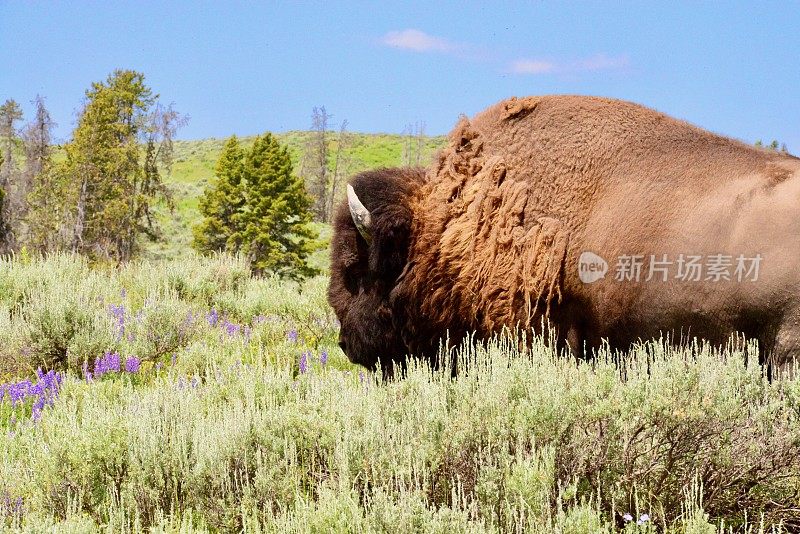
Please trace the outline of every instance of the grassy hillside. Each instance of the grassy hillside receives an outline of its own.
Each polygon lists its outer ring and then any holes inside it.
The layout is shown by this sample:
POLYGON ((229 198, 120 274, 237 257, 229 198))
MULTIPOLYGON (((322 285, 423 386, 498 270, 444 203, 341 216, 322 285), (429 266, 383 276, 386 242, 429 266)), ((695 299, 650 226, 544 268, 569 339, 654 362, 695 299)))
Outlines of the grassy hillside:
POLYGON ((740 349, 714 351, 694 344, 677 351, 658 342, 641 345, 620 359, 604 353, 592 364, 555 354, 537 338, 528 349, 508 338, 464 347, 458 356, 463 370, 457 378, 414 364, 404 379, 390 382, 350 364, 336 346, 338 325, 325 301, 325 277, 299 284, 251 277, 245 264, 228 256, 136 263, 109 270, 91 269, 82 258, 60 255, 32 262, 0 260, 0 531, 51 532, 529 532, 533 533, 640 532, 797 532, 800 527, 800 379, 767 382, 757 364, 740 349))
MULTIPOLYGON (((160 214, 165 240, 161 243, 148 244, 145 256, 151 259, 165 257, 183 257, 190 251, 191 227, 199 220, 198 200, 214 174, 214 169, 225 139, 207 139, 194 141, 176 141, 175 146, 175 164, 168 183, 174 194, 175 210, 171 213, 161 207, 160 214)), ((408 140, 404 136, 388 134, 368 134, 350 133, 349 147, 344 153, 349 175, 368 169, 402 165, 404 149, 408 140)), ((276 135, 279 141, 288 147, 296 170, 299 174, 304 151, 312 133, 304 131, 295 131, 276 135)), ((422 163, 427 164, 438 149, 444 145, 445 137, 427 137, 422 152, 422 163)), ((253 141, 253 137, 244 137, 241 142, 248 147, 253 141)), ((335 154, 337 147, 335 141, 331 147, 331 153, 335 154)))

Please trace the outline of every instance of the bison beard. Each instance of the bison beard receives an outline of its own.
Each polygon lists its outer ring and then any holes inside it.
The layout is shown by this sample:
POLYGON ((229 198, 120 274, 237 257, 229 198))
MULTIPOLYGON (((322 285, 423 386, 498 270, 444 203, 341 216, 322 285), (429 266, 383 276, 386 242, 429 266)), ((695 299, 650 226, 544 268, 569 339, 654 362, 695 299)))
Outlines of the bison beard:
POLYGON ((695 336, 720 344, 739 333, 758 340, 770 363, 785 368, 800 350, 800 278, 795 274, 800 246, 800 159, 716 135, 630 102, 591 97, 549 96, 507 100, 491 107, 470 121, 463 117, 450 136, 450 141, 430 169, 386 169, 363 173, 352 178, 349 202, 340 206, 335 220, 329 300, 341 323, 341 347, 352 361, 374 369, 379 362, 386 371, 410 354, 433 359, 443 337, 455 344, 472 332, 483 339, 507 327, 539 330, 546 322, 556 329, 557 341, 580 356, 604 343, 623 350, 638 340, 667 335, 678 341, 695 336), (662 255, 727 253, 763 256, 761 279, 754 283, 664 282, 621 282, 608 277, 588 285, 578 279, 578 257, 589 250, 611 260, 625 254, 662 255))

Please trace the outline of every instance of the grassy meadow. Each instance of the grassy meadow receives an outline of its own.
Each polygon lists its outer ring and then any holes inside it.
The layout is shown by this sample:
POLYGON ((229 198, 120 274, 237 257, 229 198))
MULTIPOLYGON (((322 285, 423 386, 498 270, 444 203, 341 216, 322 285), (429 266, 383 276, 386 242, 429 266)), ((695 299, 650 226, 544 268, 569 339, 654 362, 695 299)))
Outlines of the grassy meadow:
POLYGON ((592 365, 554 354, 539 340, 520 344, 510 337, 461 347, 456 354, 467 367, 456 379, 414 364, 403 379, 386 383, 378 376, 351 365, 336 347, 337 323, 325 301, 325 276, 298 283, 251 277, 243 261, 226 256, 133 263, 116 269, 91 269, 82 258, 60 254, 43 260, 0 261, 0 529, 33 532, 613 532, 792 532, 800 528, 800 380, 767 381, 753 361, 753 346, 719 352, 695 344, 676 351, 656 342, 635 348, 620 364, 616 355, 602 354, 592 365))
MULTIPOLYGON (((146 244, 145 258, 155 259, 183 257, 190 253, 191 229, 199 220, 198 203, 209 181, 213 178, 215 165, 226 139, 204 139, 206 140, 176 141, 174 145, 175 161, 170 176, 165 180, 173 196, 174 209, 170 211, 163 204, 158 211, 163 234, 162 241, 146 244)), ((402 165, 407 143, 414 144, 412 153, 416 156, 416 139, 409 140, 406 136, 394 134, 366 134, 349 132, 347 148, 343 150, 342 165, 346 176, 370 169, 402 165)), ((300 174, 303 154, 313 133, 306 131, 294 131, 276 134, 278 141, 287 147, 291 156, 295 172, 300 174)), ((425 137, 420 156, 422 165, 429 163, 436 151, 444 146, 446 140, 444 136, 425 137)), ((329 151, 333 159, 338 149, 337 134, 331 136, 329 151)), ((245 137, 241 139, 243 147, 249 148, 255 137, 245 137)), ((330 168, 332 173, 334 163, 331 159, 330 168)), ((344 188, 340 187, 340 194, 344 196, 344 188)))
MULTIPOLYGON (((338 322, 326 302, 326 275, 298 283, 252 276, 243 260, 225 255, 200 259, 189 247, 199 197, 211 177, 223 140, 176 142, 176 162, 169 183, 177 203, 174 212, 161 211, 166 241, 149 246, 145 259, 118 267, 91 266, 81 257, 63 254, 37 260, 25 254, 0 262, 0 531, 41 532, 627 532, 800 532, 800 379, 766 381, 751 346, 714 350, 697 343, 675 350, 658 341, 638 346, 627 355, 600 353, 594 362, 577 362, 519 331, 485 343, 470 343, 441 356, 458 358, 462 371, 456 379, 414 361, 404 378, 389 382, 349 363, 337 346, 338 322)), ((356 135, 349 151, 350 172, 402 163, 402 136, 356 135)), ((308 133, 281 134, 298 168, 308 133)), ((314 255, 311 263, 326 272, 328 250, 314 255)), ((433 138, 423 152, 429 159, 444 139, 433 138)), ((330 227, 318 225, 323 243, 329 241, 330 227)))

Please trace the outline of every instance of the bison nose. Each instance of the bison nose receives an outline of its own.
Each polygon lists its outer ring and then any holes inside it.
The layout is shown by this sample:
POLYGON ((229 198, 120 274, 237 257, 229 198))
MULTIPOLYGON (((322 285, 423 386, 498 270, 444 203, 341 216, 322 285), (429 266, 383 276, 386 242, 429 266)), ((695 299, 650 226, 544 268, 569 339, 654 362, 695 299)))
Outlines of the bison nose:
POLYGON ((344 339, 340 337, 338 344, 342 351, 346 354, 347 354, 347 344, 344 339))

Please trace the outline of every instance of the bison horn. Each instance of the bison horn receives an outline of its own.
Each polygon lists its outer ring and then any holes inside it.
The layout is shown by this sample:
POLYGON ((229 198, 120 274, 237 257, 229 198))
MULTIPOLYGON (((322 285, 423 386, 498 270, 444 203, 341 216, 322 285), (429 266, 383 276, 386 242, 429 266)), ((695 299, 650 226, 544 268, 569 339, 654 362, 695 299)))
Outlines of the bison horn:
POLYGON ((347 195, 348 203, 352 218, 359 232, 368 243, 371 242, 371 234, 370 230, 371 222, 371 218, 370 213, 359 199, 356 194, 353 187, 349 184, 347 186, 347 195))

